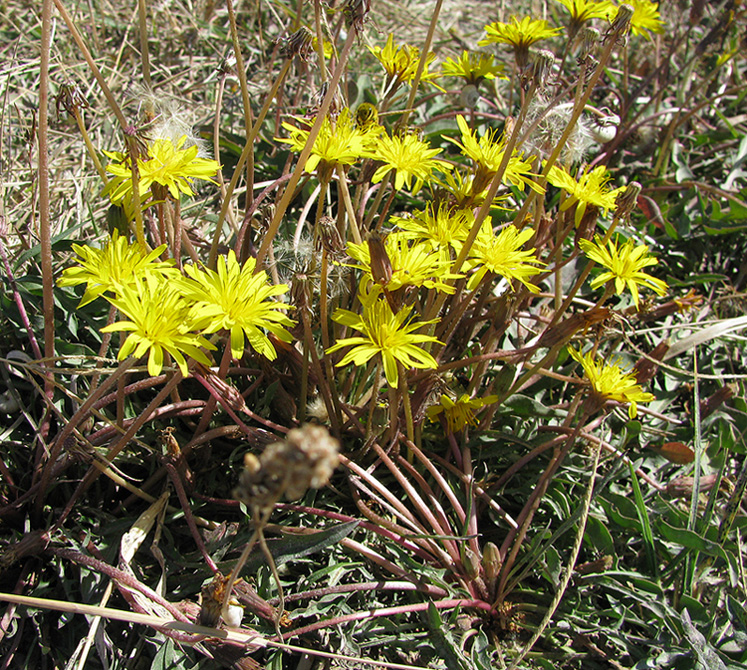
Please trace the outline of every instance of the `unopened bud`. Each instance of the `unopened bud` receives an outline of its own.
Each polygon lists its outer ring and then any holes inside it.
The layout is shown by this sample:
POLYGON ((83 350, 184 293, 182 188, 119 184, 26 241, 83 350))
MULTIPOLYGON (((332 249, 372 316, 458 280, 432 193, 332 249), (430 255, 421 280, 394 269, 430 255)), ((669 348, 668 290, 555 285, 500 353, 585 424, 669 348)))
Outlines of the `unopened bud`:
POLYGON ((487 542, 483 550, 482 565, 489 588, 496 582, 502 566, 499 549, 493 542, 487 542))
POLYGON ((344 254, 345 246, 334 219, 328 216, 321 216, 317 224, 318 226, 316 242, 316 247, 318 251, 323 250, 334 258, 338 258, 344 254))
POLYGON ((392 278, 393 272, 391 261, 385 248, 384 239, 375 231, 371 231, 368 236, 367 242, 369 249, 371 274, 374 282, 382 286, 388 285, 392 278))
POLYGON ((467 84, 462 88, 460 95, 460 102, 466 109, 475 109, 480 98, 480 92, 474 84, 467 84))
POLYGON ((462 560, 467 576, 472 580, 476 579, 479 574, 479 560, 477 554, 472 550, 464 545, 462 545, 462 560))
POLYGON ((734 390, 731 386, 725 385, 720 388, 705 400, 701 402, 701 420, 702 420, 709 416, 714 412, 725 402, 734 396, 734 390))

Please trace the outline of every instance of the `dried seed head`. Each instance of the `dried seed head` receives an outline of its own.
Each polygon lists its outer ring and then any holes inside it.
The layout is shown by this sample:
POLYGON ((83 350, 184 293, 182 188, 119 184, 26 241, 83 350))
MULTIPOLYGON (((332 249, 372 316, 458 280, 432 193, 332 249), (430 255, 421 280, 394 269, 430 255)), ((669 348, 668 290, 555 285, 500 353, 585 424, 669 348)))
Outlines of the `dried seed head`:
POLYGON ((245 455, 244 470, 241 475, 239 485, 233 492, 234 497, 256 509, 265 510, 272 507, 283 496, 290 501, 303 497, 308 488, 320 488, 326 485, 339 462, 338 452, 340 443, 331 436, 326 428, 316 425, 306 424, 300 428, 289 431, 284 441, 268 445, 259 458, 249 453, 245 455))
MULTIPOLYGON (((537 93, 531 103, 527 115, 526 124, 534 128, 522 147, 526 153, 531 154, 544 158, 550 155, 560 140, 567 126, 573 111, 573 103, 556 105, 547 100, 546 96, 537 93)), ((593 143, 588 121, 583 114, 578 120, 573 130, 562 148, 559 160, 563 163, 574 163, 580 161, 586 154, 593 143)))
POLYGON ((619 6, 617 13, 605 34, 605 41, 612 39, 621 44, 625 43, 626 36, 629 32, 634 9, 630 4, 623 4, 619 6))
POLYGON ((582 45, 579 60, 580 61, 588 56, 593 56, 597 50, 601 37, 600 31, 590 26, 585 26, 581 31, 582 45))
POLYGON ((318 228, 316 242, 315 246, 318 251, 325 250, 333 259, 338 259, 345 255, 345 246, 337 227, 335 220, 328 216, 321 216, 318 221, 318 228))
POLYGON ((220 73, 225 76, 237 73, 236 72, 237 59, 234 53, 230 52, 221 61, 218 69, 220 73))
MULTIPOLYGON (((217 573, 210 582, 201 588, 201 603, 198 618, 199 625, 215 628, 220 627, 221 613, 221 607, 229 577, 224 577, 221 573, 217 573)), ((228 610, 229 618, 225 623, 230 627, 239 628, 244 614, 244 609, 235 598, 231 597, 228 602, 228 610)))
POLYGON ((76 116, 80 109, 89 108, 90 105, 77 84, 61 84, 55 102, 57 117, 59 119, 60 108, 62 108, 71 116, 76 116))
POLYGON ((637 203, 637 199, 642 189, 641 183, 634 181, 628 184, 625 189, 617 195, 616 200, 615 217, 621 220, 627 220, 637 203))
POLYGON ((551 51, 543 49, 539 49, 531 53, 531 71, 528 84, 535 83, 538 90, 544 90, 551 83, 551 79, 555 62, 555 56, 551 51))
POLYGON ((304 60, 308 60, 309 55, 313 52, 313 40, 314 36, 311 30, 305 26, 301 26, 297 31, 288 37, 282 39, 279 43, 279 50, 282 57, 290 59, 297 55, 304 60))
POLYGON ((346 22, 346 26, 355 30, 359 34, 362 30, 366 21, 371 8, 371 0, 347 0, 343 7, 343 12, 346 22))
POLYGON ((326 424, 330 424, 330 419, 326 404, 322 396, 317 396, 308 402, 306 411, 307 416, 319 423, 326 424))

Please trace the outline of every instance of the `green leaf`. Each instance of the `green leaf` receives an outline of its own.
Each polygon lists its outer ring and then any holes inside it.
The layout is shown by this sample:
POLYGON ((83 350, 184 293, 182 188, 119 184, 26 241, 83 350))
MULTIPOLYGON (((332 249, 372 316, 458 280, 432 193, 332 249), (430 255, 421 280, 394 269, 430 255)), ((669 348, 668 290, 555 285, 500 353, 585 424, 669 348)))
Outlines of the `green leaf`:
POLYGON ((584 536, 584 541, 592 547, 597 552, 603 555, 615 556, 614 541, 611 534, 601 519, 590 515, 587 520, 587 524, 584 536))
MULTIPOLYGON (((322 531, 316 533, 301 535, 288 535, 276 540, 271 540, 267 543, 277 568, 287 562, 299 559, 319 552, 326 548, 336 544, 353 532, 360 522, 356 520, 338 524, 322 531)), ((266 564, 266 558, 260 549, 256 548, 249 556, 244 569, 248 572, 255 572, 262 566, 266 564)))
POLYGON ((471 670, 466 658, 456 644, 450 631, 445 626, 439 611, 437 607, 430 601, 427 613, 428 625, 431 632, 430 640, 439 658, 446 663, 446 667, 456 670, 471 670))
POLYGON ((688 549, 701 552, 709 556, 722 559, 729 569, 729 582, 733 588, 737 586, 739 573, 736 558, 731 552, 727 552, 717 543, 707 539, 694 531, 671 526, 665 521, 661 520, 656 523, 656 529, 663 538, 688 549))
POLYGON ((633 463, 629 462, 629 467, 637 514, 642 528, 642 534, 650 573, 659 581, 659 573, 657 556, 647 508, 642 495, 633 463))

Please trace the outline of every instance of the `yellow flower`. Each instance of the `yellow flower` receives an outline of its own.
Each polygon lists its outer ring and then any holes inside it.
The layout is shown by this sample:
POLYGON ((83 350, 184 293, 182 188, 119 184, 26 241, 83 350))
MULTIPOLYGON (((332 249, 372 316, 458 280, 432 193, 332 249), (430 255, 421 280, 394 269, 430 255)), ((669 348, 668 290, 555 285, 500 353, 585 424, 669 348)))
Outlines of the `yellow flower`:
MULTIPOLYGON (((455 207, 459 209, 468 209, 481 206, 484 202, 487 195, 487 185, 482 186, 480 191, 476 192, 474 188, 476 182, 474 174, 459 169, 456 169, 444 175, 443 180, 436 180, 436 184, 447 191, 455 207)), ((494 208, 502 208, 502 202, 506 200, 509 195, 495 195, 492 206, 494 208)))
POLYGON ((530 291, 535 293, 539 291, 538 287, 530 282, 529 278, 541 272, 541 268, 544 264, 537 259, 534 248, 527 250, 521 250, 522 245, 534 235, 534 231, 528 228, 520 231, 513 225, 507 226, 496 236, 489 225, 484 225, 479 234, 470 252, 469 267, 479 267, 478 271, 471 277, 467 285, 468 290, 474 290, 486 274, 490 272, 506 278, 510 283, 512 279, 516 279, 526 286, 530 291))
POLYGON ((386 136, 380 138, 370 156, 374 159, 384 163, 375 173, 372 179, 373 184, 381 181, 386 174, 392 170, 396 171, 394 190, 400 190, 404 184, 414 193, 418 192, 424 182, 430 178, 435 169, 444 172, 451 169, 451 165, 445 161, 433 157, 440 153, 440 149, 431 149, 427 143, 419 140, 415 134, 410 133, 401 137, 397 136, 392 137, 386 136), (415 181, 411 188, 413 177, 415 181))
POLYGON ((294 325, 293 321, 280 311, 289 309, 286 304, 269 299, 288 291, 286 284, 270 285, 265 271, 255 272, 256 262, 254 258, 250 258, 240 267, 234 252, 230 251, 227 257, 223 256, 218 259, 217 271, 200 269, 191 264, 184 267, 187 277, 183 283, 183 292, 194 302, 194 312, 205 333, 214 333, 221 330, 230 331, 231 351, 234 358, 240 359, 244 351, 245 336, 253 350, 273 361, 277 355, 274 347, 265 331, 269 331, 281 341, 292 342, 292 336, 284 329, 294 325))
POLYGON ((474 411, 497 401, 499 396, 492 395, 481 398, 470 398, 468 394, 464 394, 454 401, 447 394, 442 394, 439 403, 428 408, 426 413, 430 421, 436 421, 437 417, 442 414, 446 419, 449 432, 456 433, 468 424, 474 426, 478 424, 474 411))
POLYGON ((78 267, 68 268, 63 271, 63 276, 58 282, 58 286, 73 286, 83 283, 88 284, 79 306, 85 305, 107 292, 115 292, 122 286, 132 285, 136 279, 142 278, 149 274, 160 274, 178 277, 178 271, 173 268, 174 260, 162 261, 157 260, 167 245, 162 245, 150 252, 139 243, 129 243, 125 237, 120 237, 116 228, 105 246, 101 249, 73 244, 73 249, 80 258, 78 267))
MULTIPOLYGON (((333 125, 329 117, 325 117, 312 149, 311 153, 304 167, 305 172, 311 173, 316 170, 320 181, 330 181, 335 165, 351 165, 369 153, 378 135, 384 130, 376 122, 363 129, 357 125, 349 109, 345 108, 340 113, 333 125)), ((306 129, 297 127, 284 121, 281 126, 292 133, 289 138, 275 138, 277 141, 291 145, 293 151, 300 152, 304 149, 309 137, 311 126, 306 129)))
POLYGON ((364 102, 359 104, 355 112, 355 126, 363 132, 379 125, 378 123, 379 119, 378 110, 373 104, 364 102))
POLYGON ((648 253, 648 245, 636 245, 632 239, 628 239, 621 247, 617 247, 617 242, 610 240, 605 248, 600 238, 596 235, 594 243, 588 240, 579 240, 580 247, 590 259, 604 266, 608 271, 603 273, 591 282, 591 287, 595 289, 614 279, 616 295, 620 295, 626 286, 631 292, 635 306, 639 307, 639 294, 638 285, 649 288, 660 296, 664 296, 668 288, 665 282, 642 271, 646 267, 656 265, 659 261, 648 253))
POLYGON ((554 36, 559 33, 559 29, 551 28, 545 20, 535 20, 528 16, 520 20, 514 15, 509 23, 495 22, 485 25, 486 37, 477 43, 480 47, 495 43, 503 43, 511 45, 517 48, 527 48, 537 42, 554 36))
MULTIPOLYGON (((382 287, 391 292, 407 286, 424 287, 454 294, 455 288, 444 281, 458 279, 464 275, 449 273, 451 261, 434 254, 430 244, 423 242, 412 243, 404 233, 389 233, 384 242, 384 248, 391 266, 391 276, 382 287)), ((365 292, 369 283, 377 283, 372 274, 370 249, 367 243, 358 244, 348 243, 348 252, 350 257, 359 262, 347 266, 362 270, 364 274, 364 281, 361 286, 361 291, 365 292)))
POLYGON ((449 57, 442 65, 442 76, 460 77, 464 79, 467 83, 475 85, 484 79, 491 80, 497 77, 506 78, 503 72, 503 68, 502 64, 497 64, 493 55, 476 53, 465 50, 457 61, 449 57))
POLYGON ((616 11, 613 4, 608 0, 556 0, 561 4, 569 11, 571 20, 570 27, 573 36, 583 24, 595 18, 603 19, 608 17, 613 10, 616 11))
POLYGON ((117 296, 108 300, 130 320, 119 321, 103 328, 101 332, 115 332, 124 331, 129 333, 118 354, 118 361, 133 355, 138 358, 148 353, 148 373, 152 376, 159 375, 164 364, 164 352, 170 354, 177 363, 183 375, 189 375, 184 354, 209 367, 212 363, 201 349, 216 349, 213 345, 194 331, 199 329, 193 317, 192 304, 180 293, 178 283, 158 275, 148 274, 143 278, 119 287, 117 296))
POLYGON ((428 342, 438 342, 436 337, 412 332, 422 327, 437 322, 437 319, 426 321, 407 321, 413 306, 406 306, 394 314, 386 300, 374 295, 372 299, 364 301, 362 315, 343 309, 338 309, 333 316, 334 321, 361 332, 362 336, 343 338, 325 352, 329 354, 348 346, 352 347, 337 364, 338 368, 353 363, 358 366, 364 365, 376 355, 381 355, 385 376, 390 387, 397 387, 399 383, 398 362, 406 368, 437 368, 437 362, 431 355, 417 345, 428 342))
POLYGON ((550 28, 545 20, 534 20, 527 16, 520 21, 517 17, 513 16, 510 23, 494 22, 485 26, 486 37, 478 42, 478 46, 485 46, 494 43, 504 43, 512 46, 517 64, 521 67, 526 64, 529 47, 537 42, 554 36, 559 33, 559 29, 550 28))
MULTIPOLYGON (((378 47, 369 47, 369 49, 382 65, 388 75, 389 85, 395 88, 402 82, 407 83, 415 78, 421 56, 418 48, 405 44, 397 46, 394 42, 394 34, 390 33, 384 48, 378 47)), ((428 72, 429 65, 435 60, 436 54, 432 52, 427 55, 424 69, 421 77, 421 81, 430 81, 436 78, 438 74, 428 72)))
POLYGON ((660 33, 664 32, 664 25, 658 9, 658 4, 649 0, 626 0, 625 4, 632 6, 634 11, 631 19, 630 30, 633 35, 644 35, 650 38, 650 33, 660 33))
POLYGON ((584 354, 569 347, 569 354, 582 365, 585 375, 591 385, 592 392, 601 403, 610 400, 625 403, 630 403, 629 412, 630 418, 635 418, 637 414, 637 402, 650 402, 656 399, 654 395, 643 391, 641 387, 637 382, 635 374, 623 371, 616 363, 608 364, 595 361, 592 352, 584 354))
POLYGON ((424 210, 416 211, 407 217, 391 217, 390 221, 400 229, 404 238, 427 242, 433 250, 443 259, 453 260, 450 252, 451 248, 458 254, 466 240, 474 220, 474 215, 471 210, 453 208, 442 203, 436 210, 433 204, 428 204, 424 210))
POLYGON ((577 181, 570 174, 563 169, 556 166, 552 167, 547 176, 548 182, 557 187, 564 189, 569 195, 560 207, 562 212, 576 204, 575 223, 578 226, 589 204, 604 211, 605 215, 611 210, 616 209, 616 197, 625 190, 625 188, 609 189, 607 185, 610 180, 610 176, 605 166, 600 165, 589 172, 582 173, 577 181))
MULTIPOLYGON (((444 138, 461 148, 462 154, 473 160, 476 165, 476 172, 472 187, 474 193, 480 193, 487 187, 497 173, 504 157, 505 149, 505 142, 503 137, 496 139, 498 134, 496 130, 489 130, 478 139, 476 135, 469 127, 463 115, 457 115, 457 123, 461 133, 462 143, 450 138, 444 138)), ((502 176, 502 183, 511 184, 523 191, 527 185, 533 190, 542 193, 543 189, 532 180, 536 175, 531 172, 531 164, 515 149, 502 176)))
MULTIPOLYGON (((215 160, 198 157, 198 148, 195 144, 186 148, 182 148, 186 141, 186 136, 182 136, 175 146, 170 139, 157 139, 147 147, 148 160, 138 158, 137 164, 139 177, 138 186, 141 198, 147 193, 153 184, 158 184, 167 189, 174 199, 178 199, 181 193, 190 196, 194 195, 192 184, 196 178, 216 183, 214 179, 220 166, 215 160)), ((131 201, 133 188, 132 183, 132 176, 129 158, 118 152, 104 152, 116 161, 108 165, 106 170, 114 176, 103 192, 109 196, 113 204, 128 206, 131 201)))

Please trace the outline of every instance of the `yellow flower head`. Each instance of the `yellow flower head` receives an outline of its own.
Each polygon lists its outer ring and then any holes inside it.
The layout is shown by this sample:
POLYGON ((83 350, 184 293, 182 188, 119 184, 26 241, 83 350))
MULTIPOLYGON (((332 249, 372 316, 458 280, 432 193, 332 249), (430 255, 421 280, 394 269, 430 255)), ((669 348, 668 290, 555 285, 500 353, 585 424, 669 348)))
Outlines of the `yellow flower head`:
POLYGON ((213 333, 223 330, 230 331, 232 355, 238 360, 244 352, 245 337, 256 352, 272 361, 277 355, 274 347, 265 331, 269 331, 281 341, 292 342, 292 336, 284 329, 295 324, 280 310, 288 310, 288 305, 271 299, 288 291, 286 284, 270 285, 265 271, 255 272, 256 262, 254 258, 249 258, 242 267, 238 262, 234 252, 230 251, 227 257, 223 256, 218 259, 217 271, 199 268, 193 265, 185 265, 185 272, 188 277, 183 283, 183 292, 193 301, 195 318, 199 320, 204 332, 213 333))
POLYGON ((373 104, 364 102, 359 104, 355 112, 355 126, 363 132, 379 125, 379 116, 377 108, 373 104))
POLYGON ((467 425, 476 426, 478 423, 474 412, 479 409, 498 400, 498 396, 492 395, 481 398, 471 398, 466 394, 461 395, 458 399, 454 400, 446 394, 442 394, 439 403, 428 408, 426 413, 430 421, 435 421, 439 415, 443 415, 446 419, 449 432, 456 433, 467 425))
POLYGON ((658 4, 649 0, 626 0, 625 4, 632 6, 634 11, 631 20, 630 28, 631 32, 634 36, 643 35, 650 38, 650 33, 660 33, 664 32, 664 24, 660 17, 658 8, 658 4))
POLYGON ((505 78, 502 64, 497 64, 493 55, 476 53, 465 50, 460 57, 456 60, 449 58, 442 64, 442 76, 462 77, 467 83, 475 85, 484 79, 489 80, 497 78, 495 77, 505 78))
MULTIPOLYGON (((482 192, 489 184, 497 173, 504 157, 505 151, 505 141, 503 137, 497 138, 498 132, 494 130, 489 130, 478 139, 476 133, 470 129, 463 115, 457 115, 457 123, 461 133, 462 143, 450 138, 444 138, 461 148, 462 154, 473 160, 476 166, 476 172, 472 186, 474 192, 482 192)), ((511 184, 523 191, 527 185, 533 190, 543 193, 543 189, 534 182, 532 178, 537 176, 531 172, 531 164, 515 149, 502 176, 502 183, 511 184)))
MULTIPOLYGON (((147 159, 138 158, 137 164, 139 177, 138 186, 141 198, 156 184, 164 187, 175 200, 182 194, 190 196, 194 195, 192 187, 195 178, 216 183, 214 179, 220 166, 215 160, 198 157, 198 147, 194 145, 183 148, 187 138, 183 135, 175 145, 171 139, 157 139, 148 146, 147 159)), ((129 158, 120 152, 104 152, 116 162, 108 164, 106 170, 114 176, 104 191, 113 204, 122 205, 127 209, 132 198, 132 174, 129 158)))
POLYGON ((478 42, 478 46, 485 46, 494 43, 504 43, 512 46, 517 64, 521 67, 526 64, 529 47, 537 42, 554 36, 559 33, 559 29, 550 28, 545 20, 534 20, 527 16, 520 20, 514 15, 508 23, 494 22, 485 26, 486 37, 478 42))
POLYGON ((129 320, 119 321, 103 328, 102 332, 130 331, 118 354, 118 361, 133 355, 138 358, 148 353, 148 373, 152 376, 159 375, 164 364, 164 352, 170 354, 177 363, 183 375, 188 376, 185 354, 206 366, 211 366, 211 361, 201 349, 216 349, 213 345, 195 331, 200 329, 193 317, 192 305, 179 290, 179 283, 154 274, 148 274, 143 278, 119 287, 116 297, 107 299, 129 320))
MULTIPOLYGON (((316 138, 310 155, 304 167, 305 172, 311 173, 317 170, 320 181, 330 181, 335 165, 351 165, 369 153, 383 128, 376 123, 370 124, 364 129, 357 124, 349 109, 345 108, 340 113, 334 123, 326 116, 316 138)), ((288 122, 283 122, 282 126, 291 133, 289 138, 274 138, 280 142, 289 144, 294 152, 302 152, 309 138, 311 126, 307 128, 300 128, 288 122)))
POLYGON ((489 225, 483 226, 470 252, 469 267, 479 267, 477 271, 470 279, 467 286, 468 290, 474 290, 488 272, 507 278, 510 284, 512 279, 518 280, 534 293, 538 292, 539 288, 530 282, 529 278, 541 272, 541 266, 545 265, 537 259, 534 248, 527 250, 521 250, 522 245, 534 235, 534 231, 528 228, 520 231, 513 225, 508 226, 495 235, 489 225))
MULTIPOLYGON (((415 78, 421 56, 419 48, 404 44, 397 46, 394 42, 394 34, 390 33, 384 48, 378 47, 369 47, 369 49, 385 69, 391 86, 398 86, 401 82, 408 83, 415 78)), ((421 81, 430 81, 436 78, 438 73, 428 73, 429 65, 435 60, 436 54, 432 52, 426 56, 426 63, 421 77, 421 81)))
POLYGON ((583 24, 595 18, 602 19, 607 18, 611 12, 617 11, 609 0, 556 0, 567 9, 570 14, 571 21, 570 25, 571 33, 574 35, 583 24))
POLYGON ((162 261, 157 260, 167 245, 162 245, 150 252, 139 243, 129 243, 125 237, 120 237, 116 228, 105 246, 101 249, 73 244, 73 249, 80 258, 78 267, 64 269, 62 278, 57 283, 61 286, 73 286, 83 283, 88 285, 79 306, 85 305, 107 292, 115 292, 122 286, 132 285, 136 279, 142 278, 149 274, 159 274, 172 276, 179 276, 178 271, 173 268, 174 260, 162 261))
MULTIPOLYGON (((384 243, 385 251, 391 265, 391 275, 382 287, 391 292, 407 286, 424 287, 453 294, 456 289, 445 281, 461 278, 462 275, 449 273, 451 259, 445 259, 434 253, 431 245, 425 242, 412 242, 406 234, 394 232, 388 235, 384 243)), ((371 283, 375 283, 371 267, 371 255, 368 243, 357 244, 348 243, 348 252, 351 258, 358 262, 347 266, 362 270, 365 275, 361 287, 363 293, 371 283)))
POLYGON ((474 215, 472 210, 458 209, 442 204, 435 208, 433 204, 428 204, 424 210, 416 211, 407 217, 391 217, 391 222, 399 228, 403 237, 407 239, 417 240, 428 243, 432 251, 437 253, 441 259, 453 260, 450 248, 459 254, 474 221, 474 215))
POLYGON ((613 189, 607 188, 610 177, 605 166, 600 165, 588 172, 583 172, 577 180, 563 169, 556 166, 552 167, 547 176, 548 182, 566 191, 568 196, 561 206, 561 211, 565 211, 576 204, 575 223, 578 226, 586 210, 587 206, 591 205, 604 211, 605 215, 611 210, 616 210, 616 196, 624 191, 624 187, 613 189))
POLYGON ((333 316, 334 321, 361 332, 362 336, 344 338, 328 349, 326 353, 333 353, 348 346, 352 347, 337 364, 338 367, 353 363, 358 366, 364 365, 376 355, 381 355, 385 376, 390 387, 397 387, 399 383, 398 362, 406 368, 437 368, 437 363, 433 356, 417 345, 428 342, 438 342, 436 337, 412 332, 426 325, 437 322, 437 319, 426 321, 407 321, 413 306, 406 306, 394 314, 386 300, 379 295, 373 294, 370 299, 364 301, 362 315, 343 309, 338 309, 333 316))
MULTIPOLYGON (((464 170, 455 169, 444 175, 443 180, 437 180, 437 185, 447 191, 456 209, 468 209, 481 206, 485 201, 488 190, 487 185, 482 185, 481 191, 475 192, 475 175, 470 171, 469 173, 464 170)), ((502 203, 508 198, 507 194, 496 195, 491 207, 502 208, 502 203)))
POLYGON ((650 402, 656 399, 654 395, 643 391, 641 387, 637 382, 635 374, 623 371, 617 364, 606 364, 595 360, 591 352, 584 354, 569 347, 569 351, 572 357, 582 365, 585 375, 591 386, 592 392, 601 403, 611 400, 623 403, 630 403, 629 412, 630 419, 637 415, 637 402, 650 402))
POLYGON ((628 239, 622 246, 618 247, 617 241, 610 240, 606 247, 597 235, 594 242, 587 240, 579 240, 580 247, 589 258, 605 267, 608 271, 603 273, 592 281, 591 287, 595 289, 614 279, 616 295, 620 295, 626 287, 630 290, 636 309, 639 305, 639 285, 649 288, 660 296, 665 295, 668 287, 665 282, 642 271, 646 267, 656 265, 659 261, 649 254, 647 245, 636 245, 632 239, 628 239))
POLYGON ((440 153, 440 149, 431 149, 427 142, 422 142, 413 132, 402 136, 389 137, 385 135, 378 140, 375 149, 371 152, 370 157, 384 163, 375 173, 372 179, 372 183, 378 183, 391 170, 396 171, 395 184, 395 190, 399 190, 405 185, 414 193, 418 192, 425 181, 430 179, 434 169, 444 172, 451 169, 451 165, 445 161, 434 158, 440 153), (414 185, 411 185, 414 178, 414 185))

